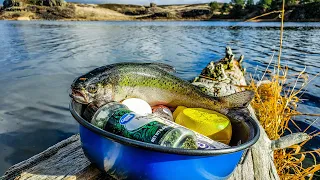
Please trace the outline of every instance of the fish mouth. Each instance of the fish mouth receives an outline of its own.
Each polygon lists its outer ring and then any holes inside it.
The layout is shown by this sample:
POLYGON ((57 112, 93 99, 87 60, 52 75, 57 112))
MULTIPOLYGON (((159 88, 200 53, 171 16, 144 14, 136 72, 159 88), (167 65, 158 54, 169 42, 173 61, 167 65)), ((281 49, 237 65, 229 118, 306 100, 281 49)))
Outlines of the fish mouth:
POLYGON ((84 92, 77 90, 72 90, 72 92, 68 95, 74 100, 79 103, 82 104, 88 104, 89 102, 88 98, 84 92))

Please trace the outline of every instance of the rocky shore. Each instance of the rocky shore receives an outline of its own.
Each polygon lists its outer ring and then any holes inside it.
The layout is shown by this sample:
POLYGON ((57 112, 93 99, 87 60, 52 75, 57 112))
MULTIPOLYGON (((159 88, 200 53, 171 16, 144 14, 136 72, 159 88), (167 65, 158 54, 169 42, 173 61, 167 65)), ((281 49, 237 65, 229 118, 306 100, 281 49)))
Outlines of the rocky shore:
MULTIPOLYGON (((225 3, 218 4, 215 9, 207 3, 205 4, 168 5, 158 5, 151 2, 149 6, 120 4, 90 4, 68 3, 63 0, 5 0, 2 7, 0 9, 0 20, 65 20, 88 21, 101 21, 114 20, 119 21, 142 20, 223 20, 242 21, 264 13, 262 10, 254 10, 250 12, 243 11, 241 15, 232 12, 233 5, 228 3, 228 11, 222 10, 225 3)), ((309 3, 311 4, 291 6, 289 10, 286 13, 286 21, 316 21, 320 20, 320 3, 309 3)), ((279 21, 279 14, 272 14, 255 21, 279 21)))

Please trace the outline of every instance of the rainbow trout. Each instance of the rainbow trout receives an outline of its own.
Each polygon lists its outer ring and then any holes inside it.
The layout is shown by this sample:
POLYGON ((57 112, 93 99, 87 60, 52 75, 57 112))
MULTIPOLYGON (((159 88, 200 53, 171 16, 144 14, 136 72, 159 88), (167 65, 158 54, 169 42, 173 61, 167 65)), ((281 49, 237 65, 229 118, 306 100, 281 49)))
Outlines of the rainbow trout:
POLYGON ((255 94, 251 91, 245 91, 222 97, 213 97, 205 94, 197 87, 188 82, 177 77, 171 74, 175 69, 171 66, 159 63, 117 63, 94 69, 86 74, 75 79, 71 86, 72 93, 70 95, 77 103, 86 104, 96 101, 121 101, 128 98, 139 98, 144 100, 152 106, 160 104, 170 107, 184 106, 192 108, 202 108, 214 110, 226 115, 239 116, 235 111, 229 111, 232 109, 246 108, 255 94))

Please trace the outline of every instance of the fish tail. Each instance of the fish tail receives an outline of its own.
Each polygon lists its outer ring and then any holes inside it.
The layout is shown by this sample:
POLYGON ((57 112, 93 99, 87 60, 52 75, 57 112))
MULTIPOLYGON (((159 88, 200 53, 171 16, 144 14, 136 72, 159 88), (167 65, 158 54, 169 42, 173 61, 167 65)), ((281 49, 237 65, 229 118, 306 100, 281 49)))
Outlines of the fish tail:
POLYGON ((224 107, 230 109, 237 108, 246 108, 250 103, 254 96, 254 92, 249 90, 245 90, 247 91, 238 92, 227 96, 218 97, 218 101, 223 105, 226 106, 224 107))

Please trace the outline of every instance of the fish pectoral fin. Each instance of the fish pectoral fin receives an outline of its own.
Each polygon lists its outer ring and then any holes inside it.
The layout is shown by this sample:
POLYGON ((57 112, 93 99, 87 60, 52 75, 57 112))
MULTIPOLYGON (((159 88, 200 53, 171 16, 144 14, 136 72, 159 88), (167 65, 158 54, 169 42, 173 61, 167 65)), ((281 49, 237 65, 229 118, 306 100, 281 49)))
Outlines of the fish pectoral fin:
POLYGON ((254 92, 249 90, 245 90, 247 91, 238 92, 227 96, 219 97, 219 101, 226 104, 227 108, 244 108, 248 106, 252 100, 254 96, 254 92))
POLYGON ((172 66, 167 64, 161 63, 148 63, 149 66, 155 67, 163 70, 169 73, 175 73, 176 71, 176 69, 172 66))

